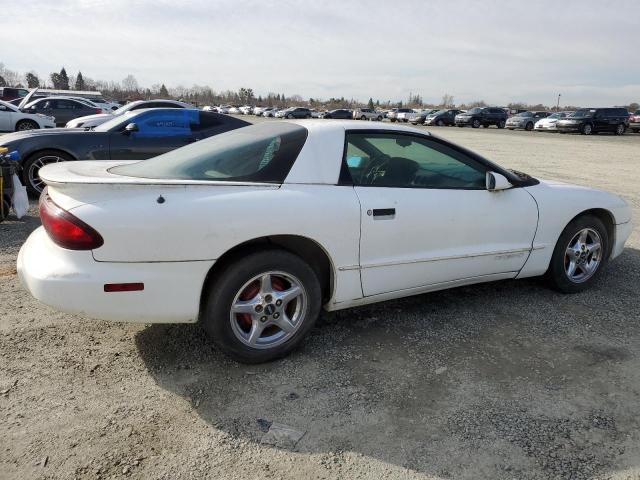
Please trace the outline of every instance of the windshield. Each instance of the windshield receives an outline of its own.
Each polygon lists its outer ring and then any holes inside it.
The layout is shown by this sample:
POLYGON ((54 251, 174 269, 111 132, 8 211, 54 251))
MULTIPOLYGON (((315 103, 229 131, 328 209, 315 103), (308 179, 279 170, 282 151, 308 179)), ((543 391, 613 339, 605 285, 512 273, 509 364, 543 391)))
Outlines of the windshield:
POLYGON ((435 112, 434 112, 429 115, 433 116, 438 115, 445 114, 449 111, 445 109, 435 112))
POLYGON ((482 108, 476 107, 468 111, 468 113, 473 114, 480 113, 482 110, 482 108))
POLYGON ((595 110, 590 110, 584 109, 582 110, 578 110, 574 112, 571 116, 571 117, 578 118, 587 118, 591 117, 595 114, 595 110))
POLYGON ((129 103, 119 108, 112 112, 113 115, 120 115, 130 110, 136 104, 133 102, 131 103, 129 103))
POLYGON ((514 116, 517 117, 532 117, 533 115, 533 113, 531 112, 523 112, 516 115, 514 116))
POLYGON ((135 111, 131 112, 126 112, 119 116, 114 116, 114 117, 99 125, 94 128, 95 131, 100 131, 105 132, 110 131, 116 127, 120 126, 124 126, 129 123, 130 119, 139 113, 141 111, 135 111))
POLYGON ((282 183, 295 161, 307 138, 307 128, 284 122, 275 122, 252 125, 218 135, 141 162, 111 168, 110 173, 127 176, 160 179, 239 181, 282 183))

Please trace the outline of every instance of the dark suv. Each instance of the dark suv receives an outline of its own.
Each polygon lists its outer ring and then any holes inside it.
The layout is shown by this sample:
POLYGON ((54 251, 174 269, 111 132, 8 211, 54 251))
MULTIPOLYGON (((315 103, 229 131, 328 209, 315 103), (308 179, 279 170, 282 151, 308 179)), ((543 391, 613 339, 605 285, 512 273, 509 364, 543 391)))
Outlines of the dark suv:
POLYGON ((465 113, 461 113, 455 116, 455 126, 462 127, 469 125, 475 128, 483 127, 486 128, 491 125, 495 125, 501 129, 505 127, 507 118, 507 114, 504 109, 493 107, 476 107, 469 110, 465 113))
POLYGON ((27 89, 22 88, 2 87, 0 90, 0 100, 6 101, 10 101, 16 99, 25 97, 29 92, 27 89))
POLYGON ((622 135, 629 126, 629 114, 626 108, 615 107, 613 108, 593 108, 576 110, 572 115, 564 119, 559 120, 556 125, 557 129, 560 133, 574 132, 589 135, 593 133, 604 132, 614 133, 617 135, 622 135))

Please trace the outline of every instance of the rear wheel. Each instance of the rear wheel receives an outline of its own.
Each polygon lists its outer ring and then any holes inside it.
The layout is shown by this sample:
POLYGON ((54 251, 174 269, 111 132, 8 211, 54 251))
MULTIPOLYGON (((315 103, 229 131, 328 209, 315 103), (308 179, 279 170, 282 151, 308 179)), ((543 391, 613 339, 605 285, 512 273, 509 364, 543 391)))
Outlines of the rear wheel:
POLYGON ((585 124, 584 124, 581 130, 581 133, 584 135, 590 135, 593 133, 593 129, 591 124, 587 123, 585 124))
POLYGON ((602 221, 593 215, 585 215, 575 219, 569 223, 560 236, 555 247, 549 268, 547 272, 547 277, 553 287, 565 293, 577 293, 589 287, 597 277, 607 260, 609 241, 608 233, 602 221))
POLYGON ((363 114, 360 118, 360 120, 366 120, 366 116, 364 115, 363 114))
POLYGON ((39 173, 40 169, 46 165, 60 162, 73 160, 72 157, 62 152, 53 150, 43 150, 32 155, 26 160, 23 166, 23 182, 26 186, 27 190, 31 195, 38 196, 44 188, 45 184, 40 178, 39 173))
POLYGON ((236 360, 247 363, 261 363, 284 356, 299 345, 318 317, 321 305, 321 288, 316 274, 312 268, 298 256, 283 250, 268 250, 248 255, 232 263, 216 274, 216 279, 209 288, 202 317, 203 327, 219 348, 236 360))
POLYGON ((531 122, 530 122, 526 124, 525 129, 527 131, 529 131, 533 130, 534 126, 535 125, 531 122))
POLYGON ((39 126, 35 121, 31 120, 20 120, 16 125, 15 130, 18 131, 23 131, 35 129, 39 129, 39 126))
POLYGON ((474 119, 472 123, 472 128, 479 128, 481 124, 480 120, 476 119, 474 119))
POLYGON ((383 117, 382 116, 378 116, 377 119, 377 121, 382 121, 383 119, 383 117))
POLYGON ((624 134, 625 130, 625 126, 624 124, 620 124, 618 125, 617 126, 615 132, 616 135, 620 135, 624 134))
POLYGON ((500 120, 497 126, 498 126, 499 129, 504 129, 506 125, 506 121, 504 120, 500 120))
POLYGON ((288 119, 293 119, 293 115, 291 114, 287 114, 286 117, 288 119))
POLYGON ((441 127, 444 126, 444 121, 442 120, 438 120, 436 123, 436 125, 441 127))

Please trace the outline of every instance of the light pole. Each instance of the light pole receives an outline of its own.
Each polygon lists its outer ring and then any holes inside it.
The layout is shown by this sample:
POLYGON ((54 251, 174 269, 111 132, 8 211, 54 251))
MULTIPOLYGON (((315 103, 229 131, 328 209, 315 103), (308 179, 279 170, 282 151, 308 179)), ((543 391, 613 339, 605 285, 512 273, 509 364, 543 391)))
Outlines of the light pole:
POLYGON ((557 105, 556 110, 559 111, 559 106, 561 94, 558 94, 557 105))

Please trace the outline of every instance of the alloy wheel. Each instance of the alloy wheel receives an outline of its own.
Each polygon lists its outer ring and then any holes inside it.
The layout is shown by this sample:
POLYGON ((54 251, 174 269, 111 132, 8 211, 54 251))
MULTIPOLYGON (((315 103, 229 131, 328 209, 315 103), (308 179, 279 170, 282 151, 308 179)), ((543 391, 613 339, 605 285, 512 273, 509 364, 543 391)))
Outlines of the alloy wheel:
POLYGON ((597 270, 603 257, 601 237, 597 231, 591 228, 584 228, 577 232, 572 238, 566 248, 564 258, 565 273, 568 279, 574 283, 583 283, 593 276, 597 270))
POLYGON ((272 348, 285 342, 293 337, 303 323, 308 301, 307 293, 302 283, 293 275, 279 271, 268 271, 255 276, 243 285, 235 296, 230 308, 230 319, 232 330, 237 339, 251 348, 262 349, 272 348))
POLYGON ((39 175, 40 169, 46 165, 61 162, 65 160, 58 156, 51 155, 47 155, 39 158, 30 164, 27 173, 29 182, 32 188, 39 193, 43 191, 44 185, 44 181, 42 181, 39 175))

